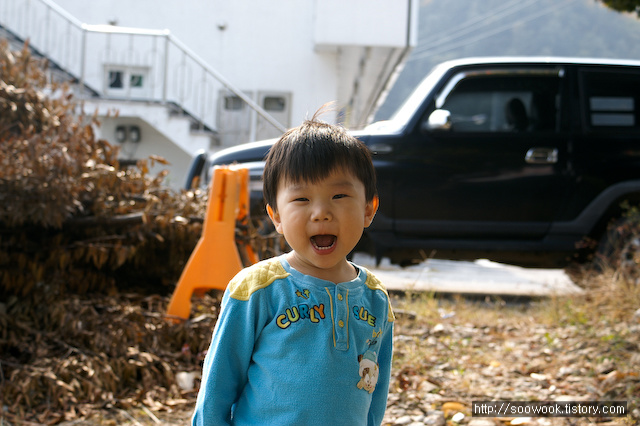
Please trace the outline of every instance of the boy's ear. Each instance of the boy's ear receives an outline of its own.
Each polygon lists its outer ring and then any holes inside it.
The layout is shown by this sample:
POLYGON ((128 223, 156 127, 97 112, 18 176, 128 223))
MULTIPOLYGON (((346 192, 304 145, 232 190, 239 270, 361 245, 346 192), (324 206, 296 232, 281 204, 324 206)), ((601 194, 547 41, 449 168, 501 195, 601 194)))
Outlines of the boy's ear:
POLYGON ((267 212, 275 228, 278 233, 282 234, 282 226, 279 214, 275 211, 273 209, 270 205, 267 204, 266 207, 267 212))
POLYGON ((366 204, 365 209, 365 223, 364 221, 365 228, 370 226, 374 218, 379 206, 379 197, 374 195, 374 198, 366 204))

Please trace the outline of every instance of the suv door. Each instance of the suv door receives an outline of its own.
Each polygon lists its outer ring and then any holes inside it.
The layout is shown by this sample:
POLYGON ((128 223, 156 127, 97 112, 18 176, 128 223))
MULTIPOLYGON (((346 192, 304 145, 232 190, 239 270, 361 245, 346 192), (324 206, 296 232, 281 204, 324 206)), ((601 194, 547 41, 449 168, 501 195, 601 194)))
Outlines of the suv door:
POLYGON ((501 240, 506 239, 539 239, 545 235, 551 222, 562 208, 568 185, 567 154, 569 136, 562 126, 563 93, 566 89, 563 67, 501 67, 458 71, 451 75, 429 107, 420 124, 413 130, 403 146, 396 151, 397 159, 395 174, 395 225, 398 236, 428 238, 501 240), (438 129, 428 129, 428 119, 435 109, 448 111, 451 125, 438 129))
MULTIPOLYGON (((580 116, 582 124, 582 131, 578 133, 573 147, 574 167, 576 175, 576 187, 571 192, 566 211, 561 219, 567 221, 573 220, 585 211, 600 194, 613 189, 621 182, 631 183, 636 192, 640 181, 638 172, 640 133, 640 68, 619 67, 587 66, 579 67, 578 78, 580 98, 580 116)), ((631 187, 627 185, 626 189, 612 193, 617 197, 622 196, 621 192, 631 192, 631 187)), ((597 206, 603 211, 610 205, 605 204, 597 206)), ((607 203, 615 202, 608 198, 607 203)))

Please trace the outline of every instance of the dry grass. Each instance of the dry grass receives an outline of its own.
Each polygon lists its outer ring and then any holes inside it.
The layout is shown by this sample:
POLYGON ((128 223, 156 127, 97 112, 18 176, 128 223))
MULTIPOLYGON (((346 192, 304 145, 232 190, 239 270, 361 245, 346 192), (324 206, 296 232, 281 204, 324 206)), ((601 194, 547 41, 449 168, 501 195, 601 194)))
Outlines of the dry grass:
MULTIPOLYGON (((473 300, 457 297, 446 298, 430 293, 416 293, 393 297, 397 316, 393 375, 385 425, 393 425, 403 418, 443 418, 451 425, 451 417, 461 410, 466 416, 459 424, 465 424, 472 420, 469 410, 472 401, 489 399, 540 400, 567 398, 594 400, 626 400, 633 414, 627 419, 617 419, 619 424, 636 424, 640 418, 640 314, 636 313, 640 305, 640 287, 633 276, 614 271, 599 273, 583 271, 574 275, 574 280, 585 289, 584 295, 512 302, 494 298, 473 300)), ((179 407, 158 409, 147 398, 129 405, 115 404, 95 408, 65 424, 72 425, 161 425, 188 424, 191 408, 195 402, 195 392, 182 394, 183 400, 179 407)), ((26 423, 14 415, 0 416, 0 425, 34 424, 32 415, 26 423)), ((546 425, 566 424, 577 425, 588 424, 588 419, 555 419, 546 425)), ((506 422, 495 420, 493 424, 502 425, 506 422)))
MULTIPOLYGON (((583 295, 548 298, 535 301, 512 303, 497 299, 476 301, 460 298, 441 298, 431 294, 411 294, 395 300, 398 313, 394 365, 394 378, 386 424, 393 425, 396 418, 408 414, 416 418, 440 411, 452 401, 467 408, 465 423, 468 419, 471 401, 492 399, 513 400, 548 400, 573 398, 577 400, 627 400, 632 415, 626 419, 616 419, 619 424, 636 424, 640 418, 640 294, 640 285, 632 274, 609 270, 599 273, 583 269, 573 277, 585 290, 583 295)), ((590 424, 588 419, 555 419, 553 424, 590 424)))

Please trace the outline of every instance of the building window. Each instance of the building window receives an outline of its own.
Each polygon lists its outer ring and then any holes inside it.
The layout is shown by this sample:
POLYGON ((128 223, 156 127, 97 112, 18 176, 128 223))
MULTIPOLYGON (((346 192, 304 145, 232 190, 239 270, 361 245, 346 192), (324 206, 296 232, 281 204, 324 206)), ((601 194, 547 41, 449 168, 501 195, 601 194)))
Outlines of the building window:
POLYGON ((107 64, 104 69, 105 83, 105 94, 109 96, 120 97, 127 97, 139 99, 144 99, 152 95, 150 85, 150 68, 137 66, 133 67, 118 65, 107 64))
POLYGON ((140 88, 144 86, 143 81, 144 83, 144 76, 140 74, 131 74, 130 81, 130 87, 135 88, 140 88))
POLYGON ((244 107, 244 102, 240 97, 231 95, 229 96, 225 96, 224 99, 224 106, 225 110, 234 111, 238 111, 243 109, 244 107))
POLYGON ((123 88, 123 72, 121 71, 117 71, 111 70, 113 71, 109 71, 109 78, 108 85, 110 89, 119 89, 123 88))
POLYGON ((263 101, 263 108, 267 111, 281 112, 285 110, 286 104, 284 97, 276 96, 266 96, 263 101))

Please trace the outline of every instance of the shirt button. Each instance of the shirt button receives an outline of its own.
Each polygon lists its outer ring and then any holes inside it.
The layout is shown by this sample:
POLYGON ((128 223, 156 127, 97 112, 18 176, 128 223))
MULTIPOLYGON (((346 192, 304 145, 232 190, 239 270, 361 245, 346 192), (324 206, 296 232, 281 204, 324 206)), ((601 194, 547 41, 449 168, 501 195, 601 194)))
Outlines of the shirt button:
POLYGON ((344 322, 341 320, 339 320, 338 324, 340 328, 344 327, 344 322))
POLYGON ((341 301, 343 300, 343 298, 342 294, 338 294, 338 300, 341 301))

